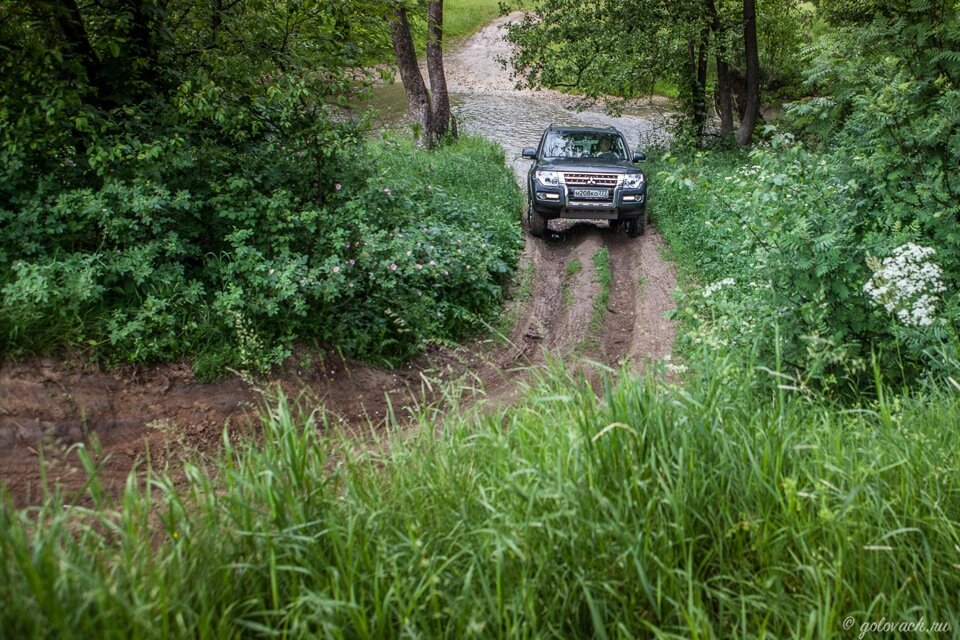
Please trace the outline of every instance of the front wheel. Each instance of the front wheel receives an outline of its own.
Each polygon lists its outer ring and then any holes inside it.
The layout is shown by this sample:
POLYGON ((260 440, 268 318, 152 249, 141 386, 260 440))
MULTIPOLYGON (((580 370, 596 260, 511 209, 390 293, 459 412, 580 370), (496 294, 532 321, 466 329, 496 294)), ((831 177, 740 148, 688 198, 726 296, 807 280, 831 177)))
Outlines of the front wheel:
POLYGON ((629 237, 634 238, 645 234, 647 222, 647 214, 645 208, 639 217, 629 220, 627 229, 629 237))
POLYGON ((547 222, 545 218, 533 209, 532 201, 528 201, 527 216, 528 228, 531 235, 535 237, 542 237, 547 227, 547 222))

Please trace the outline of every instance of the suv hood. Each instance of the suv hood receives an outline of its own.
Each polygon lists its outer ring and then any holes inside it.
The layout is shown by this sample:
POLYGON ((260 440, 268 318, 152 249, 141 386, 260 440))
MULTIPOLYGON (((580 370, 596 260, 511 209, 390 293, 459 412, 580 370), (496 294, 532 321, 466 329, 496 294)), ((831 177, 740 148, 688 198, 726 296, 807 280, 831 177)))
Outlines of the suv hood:
POLYGON ((536 165, 536 170, 551 171, 590 171, 623 174, 628 173, 638 173, 643 172, 631 162, 627 160, 621 161, 604 160, 597 158, 558 158, 549 160, 543 160, 536 165))

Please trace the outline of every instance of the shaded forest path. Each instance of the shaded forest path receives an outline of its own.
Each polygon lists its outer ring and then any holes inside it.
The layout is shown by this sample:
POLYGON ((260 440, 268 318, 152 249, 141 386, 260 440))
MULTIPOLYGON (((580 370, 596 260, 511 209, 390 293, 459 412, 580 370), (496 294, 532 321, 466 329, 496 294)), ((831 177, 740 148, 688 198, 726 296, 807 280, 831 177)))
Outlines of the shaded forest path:
MULTIPOLYGON (((666 314, 674 306, 670 295, 677 283, 674 269, 661 257, 662 239, 654 227, 634 240, 602 223, 554 223, 544 240, 527 237, 511 299, 505 309, 505 337, 489 337, 454 348, 435 348, 399 370, 391 371, 344 359, 335 352, 294 354, 269 380, 253 386, 236 375, 208 385, 194 381, 189 365, 180 363, 106 371, 68 360, 33 359, 0 364, 0 479, 20 507, 42 499, 39 463, 41 456, 48 462, 47 478, 58 483, 69 500, 79 500, 87 477, 70 446, 95 434, 100 443, 100 480, 107 491, 120 491, 130 470, 148 455, 152 466, 178 468, 180 459, 213 452, 220 447, 224 424, 239 434, 256 434, 256 418, 264 400, 261 390, 281 389, 307 410, 321 406, 329 413, 331 426, 365 432, 381 428, 389 411, 399 416, 412 407, 438 400, 445 381, 468 381, 488 403, 509 402, 521 388, 528 369, 555 354, 576 366, 588 359, 614 367, 625 365, 636 367, 669 354, 675 331, 666 314), (608 302, 598 310, 596 301, 602 290, 593 258, 606 247, 611 275, 608 302)), ((502 38, 504 25, 516 15, 495 20, 446 57, 450 91, 463 128, 499 141, 521 184, 529 164, 520 158, 521 147, 535 145, 543 128, 552 121, 618 126, 632 145, 641 147, 663 130, 654 111, 613 118, 599 110, 571 111, 572 98, 564 94, 513 90, 513 80, 496 60, 509 52, 502 38)))

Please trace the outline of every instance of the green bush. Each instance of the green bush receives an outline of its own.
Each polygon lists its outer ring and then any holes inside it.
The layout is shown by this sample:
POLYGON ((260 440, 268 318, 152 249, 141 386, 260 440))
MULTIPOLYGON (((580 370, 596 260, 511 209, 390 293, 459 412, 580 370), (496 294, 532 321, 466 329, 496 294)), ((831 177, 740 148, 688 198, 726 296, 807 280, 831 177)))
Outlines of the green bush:
POLYGON ((228 366, 261 370, 282 359, 296 339, 330 340, 350 354, 396 365, 430 340, 461 337, 496 309, 517 252, 519 195, 500 153, 485 143, 469 139, 431 156, 398 143, 366 143, 364 128, 345 119, 344 109, 369 83, 375 65, 389 50, 389 5, 369 0, 347 0, 317 5, 140 0, 118 4, 36 2, 11 5, 0 22, 0 213, 0 351, 5 355, 80 349, 106 361, 150 361, 193 357, 197 371, 210 376, 228 366))
MULTIPOLYGON (((911 241, 925 242, 921 233, 888 229, 881 221, 885 212, 868 196, 868 187, 851 168, 851 160, 843 150, 813 153, 786 134, 747 154, 700 155, 684 160, 670 155, 659 163, 656 209, 658 222, 681 262, 703 286, 687 286, 681 296, 681 311, 689 329, 681 340, 691 346, 699 344, 757 354, 761 366, 789 368, 822 385, 870 380, 869 362, 878 353, 885 369, 907 383, 927 371, 953 371, 957 341, 955 288, 945 292, 931 285, 932 313, 927 324, 903 322, 902 309, 886 308, 865 289, 880 261, 911 241)), ((950 253, 937 251, 928 260, 947 274, 940 283, 960 275, 960 265, 949 260, 950 253)), ((889 286, 911 287, 919 283, 903 278, 889 286)), ((918 292, 904 304, 918 302, 918 292)))
POLYGON ((349 354, 395 365, 418 351, 429 340, 462 337, 497 310, 521 243, 515 215, 520 206, 519 192, 497 146, 469 138, 431 154, 398 140, 363 143, 349 128, 327 130, 326 141, 336 151, 318 172, 313 153, 292 153, 283 145, 259 144, 237 158, 226 148, 173 151, 105 176, 101 188, 41 189, 32 194, 17 194, 6 213, 11 223, 0 232, 6 252, 0 259, 0 323, 6 352, 44 351, 67 346, 92 346, 96 355, 111 360, 146 361, 196 356, 202 372, 232 366, 261 370, 282 359, 294 341, 311 338, 332 342, 349 354), (197 164, 217 166, 196 177, 197 164), (351 140, 359 150, 347 152, 351 140))
POLYGON ((862 0, 818 6, 819 17, 827 23, 807 50, 805 75, 810 97, 788 107, 782 124, 792 132, 749 154, 668 158, 655 194, 659 222, 688 273, 704 285, 685 288, 681 308, 690 331, 683 341, 757 352, 760 366, 792 368, 805 380, 829 386, 848 382, 855 390, 872 383, 868 363, 878 358, 885 374, 908 386, 927 376, 957 375, 960 344, 960 232, 960 183, 952 165, 960 148, 960 38, 958 6, 947 1, 892 3, 862 0))

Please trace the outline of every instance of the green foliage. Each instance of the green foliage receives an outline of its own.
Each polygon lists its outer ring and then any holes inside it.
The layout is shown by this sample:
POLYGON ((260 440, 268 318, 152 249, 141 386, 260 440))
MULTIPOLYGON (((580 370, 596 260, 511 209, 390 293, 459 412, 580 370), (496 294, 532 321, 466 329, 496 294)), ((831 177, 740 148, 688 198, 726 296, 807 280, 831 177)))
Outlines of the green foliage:
MULTIPOLYGON (((871 279, 870 256, 885 256, 906 239, 900 235, 874 232, 882 215, 865 196, 869 188, 851 168, 850 157, 842 152, 814 154, 788 137, 777 137, 770 148, 758 148, 746 156, 699 156, 685 161, 672 156, 661 161, 656 206, 658 224, 688 271, 706 286, 688 287, 679 300, 688 331, 682 339, 690 350, 702 345, 756 355, 761 366, 793 369, 806 381, 828 386, 870 378, 868 364, 878 352, 888 372, 907 383, 926 370, 953 371, 955 356, 957 341, 953 303, 936 302, 936 321, 928 326, 908 326, 873 300, 863 287, 871 279)), ((957 273, 939 250, 934 261, 952 273, 957 273)))
POLYGON ((688 287, 681 297, 681 314, 689 331, 682 339, 689 350, 700 343, 730 351, 756 353, 759 365, 774 369, 789 366, 802 381, 829 387, 847 383, 857 388, 872 382, 868 364, 876 357, 887 375, 908 386, 927 375, 956 374, 960 301, 956 284, 960 279, 960 183, 951 165, 960 152, 960 72, 958 14, 955 3, 921 1, 900 3, 837 0, 818 4, 828 25, 808 51, 806 78, 814 97, 789 106, 785 124, 794 131, 745 156, 727 154, 669 157, 662 163, 656 199, 658 222, 688 275, 705 285, 688 287))
MULTIPOLYGON (((877 217, 874 230, 920 239, 936 249, 954 274, 960 261, 960 178, 954 168, 960 153, 960 10, 954 2, 911 1, 892 5, 885 3, 857 3, 872 5, 854 26, 838 27, 823 35, 811 53, 808 81, 819 97, 791 106, 789 113, 802 134, 814 141, 847 149, 851 167, 868 188, 868 196, 884 214, 877 217)), ((849 3, 830 3, 838 10, 849 3)))
POLYGON ((40 2, 0 9, 0 275, 0 349, 5 353, 47 352, 65 347, 82 348, 105 360, 146 361, 196 356, 196 370, 210 376, 227 365, 260 371, 282 359, 296 339, 332 340, 350 354, 395 364, 421 349, 427 340, 461 337, 497 306, 501 286, 513 265, 519 233, 510 222, 521 203, 498 150, 478 141, 466 141, 429 158, 402 143, 367 144, 359 124, 344 121, 342 108, 364 85, 362 67, 380 59, 389 42, 385 4, 358 0, 332 3, 213 3, 112 0, 90 4, 40 2))
POLYGON ((460 337, 477 328, 499 309, 504 287, 515 266, 522 242, 515 219, 521 204, 518 188, 505 165, 502 150, 490 143, 469 138, 431 154, 413 150, 408 143, 386 139, 383 145, 373 145, 380 155, 379 170, 358 188, 344 182, 337 214, 337 227, 325 266, 337 283, 327 302, 342 317, 324 338, 344 347, 348 352, 396 363, 418 351, 428 339, 460 337))
POLYGON ((507 38, 518 47, 512 61, 527 85, 575 89, 593 97, 608 95, 632 97, 650 94, 656 82, 662 78, 673 80, 682 69, 684 41, 671 30, 670 20, 678 11, 688 18, 692 17, 693 2, 678 3, 672 9, 655 3, 633 2, 584 2, 580 0, 539 0, 530 7, 531 11, 522 21, 510 27, 507 38), (658 46, 646 46, 642 43, 655 40, 658 46))
MULTIPOLYGON (((743 49, 743 4, 726 0, 688 0, 666 3, 654 3, 635 0, 536 0, 532 2, 506 3, 510 9, 515 3, 529 12, 522 21, 509 28, 507 38, 517 47, 511 60, 526 85, 577 91, 591 97, 612 96, 630 98, 665 92, 679 101, 675 136, 689 138, 695 113, 711 101, 709 86, 698 87, 695 96, 690 77, 700 48, 704 46, 705 62, 721 52, 741 77, 746 70, 743 49), (711 6, 717 11, 717 32, 711 32, 711 6)), ((802 85, 801 51, 807 46, 814 11, 795 0, 766 0, 757 3, 758 41, 761 65, 762 86, 765 91, 796 94, 802 85)))
MULTIPOLYGON (((462 337, 499 306, 503 285, 514 266, 520 242, 514 219, 521 200, 497 146, 471 138, 430 155, 398 140, 362 144, 354 158, 340 160, 324 183, 309 184, 319 174, 300 154, 260 147, 263 158, 210 156, 220 167, 206 183, 197 179, 190 191, 170 189, 186 176, 176 173, 156 182, 110 175, 101 190, 77 189, 26 200, 5 231, 9 270, 0 301, 0 321, 9 351, 42 350, 67 345, 96 345, 98 353, 112 359, 145 361, 201 354, 201 370, 211 361, 260 370, 282 359, 294 340, 312 337, 336 343, 350 354, 395 364, 419 350, 427 340, 462 337), (327 194, 322 206, 310 197, 318 192, 327 194), (232 362, 222 352, 237 350, 232 362)), ((347 139, 326 137, 330 146, 343 148, 347 139)), ((176 163, 161 157, 157 172, 176 163)))
MULTIPOLYGON (((757 5, 757 19, 759 58, 761 67, 763 95, 766 101, 772 103, 786 96, 791 99, 806 93, 803 83, 804 62, 803 52, 811 43, 811 34, 818 11, 808 3, 791 0, 758 0, 757 5)), ((739 36, 738 30, 731 25, 731 30, 739 36)), ((725 3, 721 2, 721 10, 725 3)))
POLYGON ((0 509, 0 628, 13 637, 425 637, 850 637, 842 621, 851 615, 859 625, 872 620, 925 620, 960 625, 956 563, 960 528, 956 455, 960 409, 955 390, 930 390, 924 397, 887 397, 853 411, 811 402, 796 391, 763 391, 753 372, 745 373, 722 359, 710 360, 681 389, 625 376, 606 382, 601 400, 589 384, 558 369, 546 373, 514 408, 464 413, 455 409, 439 429, 429 411, 420 414, 420 429, 379 448, 357 450, 356 442, 327 439, 334 430, 294 417, 283 401, 264 420, 261 443, 228 443, 211 472, 189 465, 182 480, 151 472, 144 483, 131 478, 117 502, 106 499, 95 475, 90 479, 87 508, 74 506, 54 492, 35 510, 0 509))

